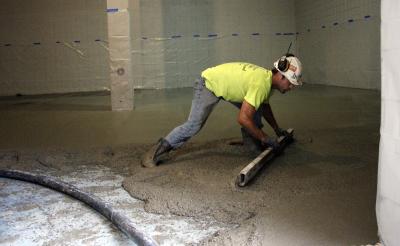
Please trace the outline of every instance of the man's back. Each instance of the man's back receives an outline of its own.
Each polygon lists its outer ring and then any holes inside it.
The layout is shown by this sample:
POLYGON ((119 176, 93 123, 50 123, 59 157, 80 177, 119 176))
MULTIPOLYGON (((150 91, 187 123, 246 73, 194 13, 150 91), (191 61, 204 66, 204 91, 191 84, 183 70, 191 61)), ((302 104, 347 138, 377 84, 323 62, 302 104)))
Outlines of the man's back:
POLYGON ((205 79, 206 87, 214 93, 217 97, 221 97, 228 101, 237 102, 242 102, 245 100, 257 109, 262 102, 268 102, 269 95, 271 90, 272 78, 272 72, 262 67, 253 64, 241 62, 232 62, 223 64, 209 68, 202 72, 202 77, 205 79))

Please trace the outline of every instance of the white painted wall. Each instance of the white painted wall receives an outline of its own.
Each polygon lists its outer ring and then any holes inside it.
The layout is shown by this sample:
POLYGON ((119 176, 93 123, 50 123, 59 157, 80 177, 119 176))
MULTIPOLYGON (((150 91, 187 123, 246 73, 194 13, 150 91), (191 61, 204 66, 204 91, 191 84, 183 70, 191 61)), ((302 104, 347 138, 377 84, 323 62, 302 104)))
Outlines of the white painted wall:
POLYGON ((381 46, 382 58, 382 93, 381 136, 379 161, 376 211, 380 236, 385 246, 400 245, 400 236, 399 232, 400 224, 400 123, 400 71, 397 64, 397 59, 400 54, 400 47, 399 49, 400 37, 399 29, 400 21, 400 2, 397 0, 382 0, 382 33, 381 38, 382 42, 381 46))
POLYGON ((129 0, 139 2, 140 8, 131 10, 131 16, 140 16, 140 25, 132 24, 132 35, 134 83, 137 88, 171 88, 192 86, 194 80, 205 68, 226 62, 235 61, 246 61, 270 68, 273 62, 286 51, 290 42, 295 39, 295 35, 282 35, 285 33, 295 33, 294 6, 294 0, 251 0, 247 1, 231 0, 129 0), (210 34, 218 34, 209 38, 210 34))
POLYGON ((296 24, 296 29, 300 34, 298 37, 298 54, 303 61, 304 69, 304 80, 309 83, 341 86, 348 87, 374 89, 380 89, 380 0, 297 0, 295 2, 296 24), (355 20, 350 23, 349 20, 355 20))
MULTIPOLYGON (((232 0, 130 0, 131 23, 132 71, 134 88, 171 88, 191 86, 195 78, 206 68, 221 63, 233 61, 245 61, 268 67, 272 67, 272 62, 285 52, 290 42, 296 40, 291 50, 300 56, 304 66, 304 78, 306 82, 350 87, 380 89, 380 62, 379 37, 380 9, 379 0, 252 0, 246 1, 232 0), (349 24, 348 19, 356 20, 349 24), (208 37, 211 33, 218 36, 208 37), (371 18, 364 18, 367 14, 371 18)), ((58 93, 102 90, 110 85, 109 55, 107 49, 107 15, 105 11, 107 7, 105 0, 4 0, 0 9, 0 58, 0 95, 58 93), (38 41, 41 45, 34 45, 38 41)))
POLYGON ((109 87, 108 51, 103 47, 107 38, 107 27, 106 0, 100 0, 3 0, 1 1, 0 18, 0 95, 57 93, 69 92, 96 91, 109 87))

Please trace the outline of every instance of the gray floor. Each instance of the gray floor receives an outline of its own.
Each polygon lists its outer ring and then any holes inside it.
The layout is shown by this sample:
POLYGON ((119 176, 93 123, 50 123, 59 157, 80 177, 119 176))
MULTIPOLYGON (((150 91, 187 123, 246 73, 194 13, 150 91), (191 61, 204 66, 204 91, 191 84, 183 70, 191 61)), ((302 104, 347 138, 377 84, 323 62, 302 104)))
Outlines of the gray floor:
MULTIPOLYGON (((151 144, 179 123, 184 121, 189 111, 192 93, 191 89, 174 89, 176 90, 138 91, 135 96, 136 109, 131 112, 110 112, 110 96, 104 95, 33 97, 6 98, 0 99, 0 149, 4 154, 16 151, 42 151, 48 148, 54 148, 83 151, 87 148, 111 146, 123 146, 129 144, 151 144)), ((278 121, 282 127, 294 127, 299 144, 306 143, 315 143, 306 150, 326 153, 340 144, 335 142, 335 137, 327 138, 328 134, 323 138, 325 142, 318 141, 318 135, 310 135, 310 131, 322 135, 326 132, 336 133, 343 129, 343 134, 351 134, 362 128, 360 142, 366 148, 355 148, 358 152, 353 154, 368 156, 368 160, 372 160, 372 165, 377 165, 380 115, 380 92, 376 91, 320 86, 307 85, 302 88, 283 95, 277 94, 273 96, 271 103, 278 121)), ((308 242, 313 242, 313 234, 317 243, 330 238, 332 242, 326 242, 326 245, 337 245, 346 240, 337 240, 324 234, 337 236, 341 228, 348 228, 349 235, 340 235, 344 238, 357 238, 353 234, 358 234, 358 244, 373 243, 377 241, 374 201, 376 179, 369 176, 365 178, 366 187, 364 199, 357 199, 357 204, 351 205, 352 194, 346 194, 348 201, 341 204, 341 212, 333 223, 338 223, 330 227, 333 231, 322 232, 316 227, 312 226, 318 233, 307 232, 308 242), (356 222, 361 225, 353 230, 345 222, 346 213, 359 215, 356 222)), ((30 186, 21 185, 2 178, 0 184, 2 192, 1 197, 8 201, 0 206, 0 221, 20 221, 24 223, 24 218, 38 228, 54 219, 62 220, 65 218, 52 216, 44 221, 30 218, 25 213, 31 213, 36 209, 27 209, 19 203, 28 196, 16 197, 16 193, 29 194, 30 199, 37 200, 46 192, 35 190, 30 186), (18 206, 10 205, 14 201, 18 206)), ((226 138, 239 137, 239 127, 236 121, 238 111, 228 103, 222 102, 218 106, 199 135, 194 138, 193 142, 203 142, 226 138)), ((279 220, 283 231, 275 233, 273 229, 264 233, 282 245, 302 245, 298 238, 304 236, 304 230, 296 229, 290 221, 291 212, 285 212, 285 221, 279 220)), ((30 241, 29 237, 7 241, 12 235, 25 230, 30 231, 31 227, 8 227, 0 226, 0 235, 8 236, 1 243, 7 245, 26 240, 32 244, 49 243, 62 240, 67 244, 60 229, 45 241, 30 241)), ((204 233, 190 241, 185 241, 177 236, 177 240, 160 240, 162 244, 187 243, 196 242, 218 230, 225 230, 228 226, 209 221, 215 228, 205 232, 204 225, 196 228, 196 222, 188 220, 182 223, 192 223, 191 229, 203 231, 204 233)), ((104 240, 110 243, 124 241, 123 236, 116 236, 112 234, 115 229, 99 229, 100 235, 85 234, 78 240, 85 240, 85 237, 98 239, 90 241, 95 245, 98 240, 104 240), (104 231, 111 231, 111 236, 105 236, 104 231)), ((317 214, 327 209, 318 209, 318 203, 336 205, 334 196, 328 199, 316 199, 309 208, 315 207, 317 214)), ((297 224, 301 226, 301 218, 309 217, 305 214, 301 216, 293 216, 297 224)), ((170 235, 181 230, 182 224, 171 228, 170 235)), ((312 218, 316 218, 315 210, 303 209, 305 213, 313 214, 312 218)), ((330 215, 320 213, 317 217, 322 220, 330 215)), ((90 174, 81 176, 82 180, 90 180, 90 174)), ((70 222, 69 226, 81 228, 79 224, 70 222)), ((43 208, 46 204, 46 197, 38 207, 43 208)), ((96 225, 107 223, 102 218, 96 225)), ((148 229, 155 236, 155 228, 148 229)), ((352 166, 356 173, 359 166, 352 166)), ((77 239, 71 236, 71 244, 77 239)), ((82 209, 79 216, 86 215, 82 209)), ((64 176, 68 180, 74 177, 64 176)), ((41 214, 47 216, 49 211, 41 214)), ((349 158, 342 162, 350 162, 349 158)), ((73 204, 72 211, 76 210, 73 204)))

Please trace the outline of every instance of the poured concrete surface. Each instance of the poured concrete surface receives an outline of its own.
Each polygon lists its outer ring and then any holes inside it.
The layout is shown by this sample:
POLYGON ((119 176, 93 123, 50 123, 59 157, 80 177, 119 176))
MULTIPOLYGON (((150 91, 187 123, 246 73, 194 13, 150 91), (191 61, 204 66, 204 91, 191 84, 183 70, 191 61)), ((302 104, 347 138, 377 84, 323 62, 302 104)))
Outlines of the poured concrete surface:
POLYGON ((1 234, 0 245, 60 245, 64 244, 85 245, 135 245, 107 221, 91 209, 86 207, 70 198, 54 191, 42 187, 19 181, 4 179, 0 179, 1 191, 0 196, 4 199, 0 206, 0 230, 1 234))
MULTIPOLYGON (((185 245, 198 242, 219 231, 230 229, 231 225, 224 224, 210 218, 198 219, 171 215, 167 216, 147 213, 143 209, 143 203, 131 197, 121 186, 125 174, 138 171, 139 166, 129 167, 130 160, 138 154, 130 151, 136 147, 132 145, 128 148, 100 148, 89 150, 72 152, 63 150, 0 152, 0 169, 17 169, 54 177, 73 185, 100 198, 113 206, 116 211, 129 217, 134 227, 153 238, 162 245, 185 245)), ((0 178, 0 196, 3 200, 0 204, 0 245, 136 245, 122 233, 109 221, 99 214, 82 203, 63 194, 34 184, 4 178, 0 178)))
MULTIPOLYGON (((104 95, 6 99, 0 101, 0 112, 4 117, 0 117, 0 147, 4 152, 42 151, 48 148, 57 148, 60 153, 80 152, 79 157, 58 166, 62 175, 69 176, 72 168, 86 163, 93 158, 125 179, 124 186, 133 196, 145 201, 144 208, 149 212, 188 216, 198 219, 202 219, 220 226, 219 233, 211 232, 203 238, 198 237, 191 243, 239 245, 358 245, 377 242, 377 231, 375 212, 376 175, 378 154, 380 103, 380 93, 376 91, 308 85, 284 95, 277 94, 272 97, 271 104, 281 127, 293 127, 298 141, 287 148, 285 154, 276 159, 245 189, 237 189, 231 184, 242 167, 253 158, 240 147, 225 145, 225 139, 239 137, 239 127, 236 122, 237 110, 227 103, 220 103, 201 132, 186 146, 172 154, 169 161, 154 169, 144 169, 139 166, 140 155, 154 142, 184 120, 189 112, 192 93, 190 89, 159 91, 138 91, 136 99, 136 110, 132 112, 109 112, 109 97, 104 95), (105 154, 90 154, 94 151, 98 153, 104 153, 103 149, 110 149, 125 157, 117 160, 105 154)), ((51 151, 43 155, 50 161, 20 166, 23 170, 39 167, 46 170, 46 163, 58 163, 51 151)), ((88 171, 95 167, 86 164, 88 171)))

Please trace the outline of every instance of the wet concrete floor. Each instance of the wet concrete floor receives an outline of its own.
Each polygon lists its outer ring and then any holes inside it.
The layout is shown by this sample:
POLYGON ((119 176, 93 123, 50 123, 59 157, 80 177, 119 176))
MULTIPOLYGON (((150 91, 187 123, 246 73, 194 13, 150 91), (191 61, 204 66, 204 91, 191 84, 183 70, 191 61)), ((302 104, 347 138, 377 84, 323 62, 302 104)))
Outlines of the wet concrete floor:
MULTIPOLYGON (((79 152, 82 156, 74 161, 76 166, 94 155, 84 155, 86 149, 104 150, 108 148, 124 154, 122 169, 120 165, 113 165, 113 160, 101 163, 125 178, 125 186, 132 196, 146 201, 145 208, 147 212, 209 218, 214 223, 222 223, 220 233, 210 232, 209 238, 196 239, 197 243, 223 245, 359 245, 377 242, 377 230, 374 207, 375 203, 380 114, 380 91, 306 85, 302 88, 283 95, 276 93, 270 101, 280 126, 294 128, 297 141, 288 148, 284 154, 268 166, 248 188, 239 191, 230 185, 238 169, 252 158, 241 150, 224 145, 224 140, 241 136, 236 119, 238 111, 228 103, 223 102, 219 104, 202 131, 189 144, 172 156, 168 164, 152 170, 139 168, 140 156, 150 144, 166 134, 175 126, 184 121, 189 112, 192 93, 191 89, 148 91, 138 91, 135 98, 136 110, 131 112, 111 112, 108 95, 64 96, 0 99, 0 149, 4 152, 17 151, 44 151, 51 148, 63 152, 79 152), (207 197, 214 199, 210 206, 199 206, 207 197), (194 191, 201 195, 196 201, 190 193, 194 191), (132 149, 132 156, 127 155, 127 145, 132 149), (175 203, 179 197, 183 203, 175 203), (225 204, 217 199, 226 199, 225 204)), ((68 177, 71 172, 67 170, 62 174, 68 177)), ((30 169, 31 163, 20 168, 30 169)), ((8 167, 19 165, 9 163, 8 167)), ((163 242, 171 242, 169 238, 163 242)), ((267 126, 267 132, 272 133, 267 126)))

